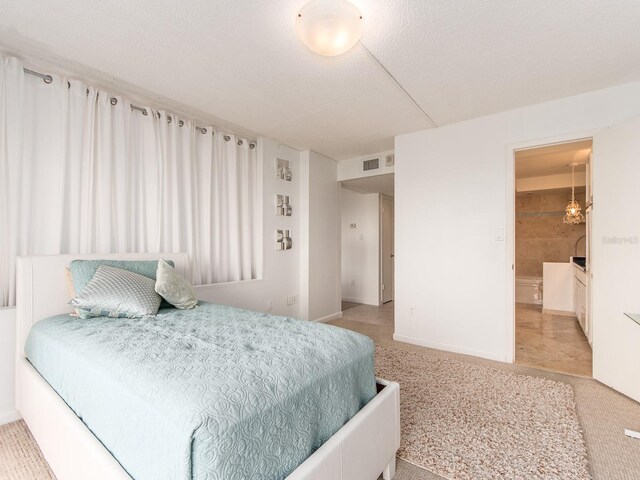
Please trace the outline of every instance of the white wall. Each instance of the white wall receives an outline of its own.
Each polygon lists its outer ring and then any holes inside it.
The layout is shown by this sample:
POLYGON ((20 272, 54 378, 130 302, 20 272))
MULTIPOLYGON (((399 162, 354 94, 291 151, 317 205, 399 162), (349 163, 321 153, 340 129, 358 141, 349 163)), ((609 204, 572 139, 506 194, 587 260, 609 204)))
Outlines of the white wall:
POLYGON ((16 420, 20 417, 15 409, 14 395, 15 361, 16 350, 15 345, 15 308, 2 308, 0 311, 0 425, 16 420))
MULTIPOLYGON (((640 114, 640 83, 633 83, 437 128, 396 137, 395 145, 396 273, 395 338, 403 341, 510 362, 513 357, 513 277, 511 271, 513 256, 513 149, 591 136, 595 130, 617 124, 640 114)), ((616 195, 615 191, 599 191, 599 195, 616 195)))
POLYGON ((339 181, 370 176, 394 173, 394 166, 385 167, 385 156, 395 153, 392 151, 394 150, 376 153, 366 156, 342 161, 338 164, 337 177, 339 181), (376 158, 380 158, 380 169, 363 171, 363 161, 376 158))
POLYGON ((260 311, 267 311, 267 303, 272 302, 272 314, 300 317, 299 302, 291 306, 287 306, 287 296, 294 295, 299 296, 300 252, 299 236, 301 212, 300 208, 301 184, 298 151, 267 138, 259 138, 257 143, 258 159, 262 161, 263 227, 263 259, 262 278, 258 280, 218 284, 196 287, 196 291, 199 298, 207 301, 260 311), (292 230, 293 248, 285 251, 275 251, 276 229, 288 229, 292 230), (291 217, 275 216, 275 194, 289 195, 293 208, 291 217), (276 177, 276 161, 277 157, 289 161, 293 176, 291 183, 276 177))
POLYGON ((300 309, 302 318, 323 321, 341 317, 340 265, 340 186, 337 180, 337 163, 329 158, 312 151, 305 151, 300 153, 301 189, 301 218, 300 309))
POLYGON ((362 194, 343 188, 341 188, 341 277, 342 299, 348 301, 379 306, 380 251, 380 216, 379 193, 362 194), (350 224, 356 224, 356 229, 351 229, 350 224))

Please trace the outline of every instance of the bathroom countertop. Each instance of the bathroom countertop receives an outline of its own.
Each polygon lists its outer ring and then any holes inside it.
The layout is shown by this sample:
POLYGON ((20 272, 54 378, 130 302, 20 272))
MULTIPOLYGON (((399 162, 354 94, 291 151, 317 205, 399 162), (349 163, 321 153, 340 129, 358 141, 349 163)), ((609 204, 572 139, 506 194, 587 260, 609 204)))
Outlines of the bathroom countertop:
POLYGON ((572 262, 574 266, 578 268, 584 272, 586 272, 586 257, 571 257, 571 262, 572 262))

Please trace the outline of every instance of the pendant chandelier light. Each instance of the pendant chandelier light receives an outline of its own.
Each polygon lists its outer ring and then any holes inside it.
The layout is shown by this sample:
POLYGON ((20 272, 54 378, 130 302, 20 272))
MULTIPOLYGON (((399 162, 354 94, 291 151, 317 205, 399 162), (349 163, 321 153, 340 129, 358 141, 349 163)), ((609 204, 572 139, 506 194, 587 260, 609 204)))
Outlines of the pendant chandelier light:
POLYGON ((571 199, 566 208, 566 212, 562 222, 565 224, 570 224, 574 225, 586 222, 585 221, 585 217, 581 212, 581 208, 579 204, 575 198, 575 185, 574 176, 575 164, 572 164, 572 182, 571 199))

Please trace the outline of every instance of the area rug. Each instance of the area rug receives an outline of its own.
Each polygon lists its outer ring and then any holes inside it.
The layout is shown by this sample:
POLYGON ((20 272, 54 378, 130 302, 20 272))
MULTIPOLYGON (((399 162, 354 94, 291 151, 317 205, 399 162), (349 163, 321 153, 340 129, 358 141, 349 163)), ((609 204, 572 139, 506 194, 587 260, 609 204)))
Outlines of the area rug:
POLYGON ((376 349, 376 372, 377 376, 400 383, 401 411, 401 444, 398 454, 400 458, 444 477, 455 480, 488 479, 538 479, 591 480, 586 448, 576 410, 572 388, 567 384, 411 351, 392 346, 378 345, 376 349))

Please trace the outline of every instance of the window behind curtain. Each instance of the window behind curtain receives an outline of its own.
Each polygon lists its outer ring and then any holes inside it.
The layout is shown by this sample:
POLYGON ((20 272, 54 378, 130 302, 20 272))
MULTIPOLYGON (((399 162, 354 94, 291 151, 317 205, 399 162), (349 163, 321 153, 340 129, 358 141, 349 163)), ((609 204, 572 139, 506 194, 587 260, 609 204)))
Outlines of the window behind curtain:
POLYGON ((146 107, 147 115, 131 109, 129 100, 66 78, 55 77, 51 85, 24 73, 18 59, 0 57, 0 280, 2 306, 15 304, 15 256, 43 254, 180 251, 190 253, 194 283, 201 284, 252 279, 258 276, 260 226, 259 171, 256 148, 246 140, 206 127, 205 133, 192 122, 146 107))

